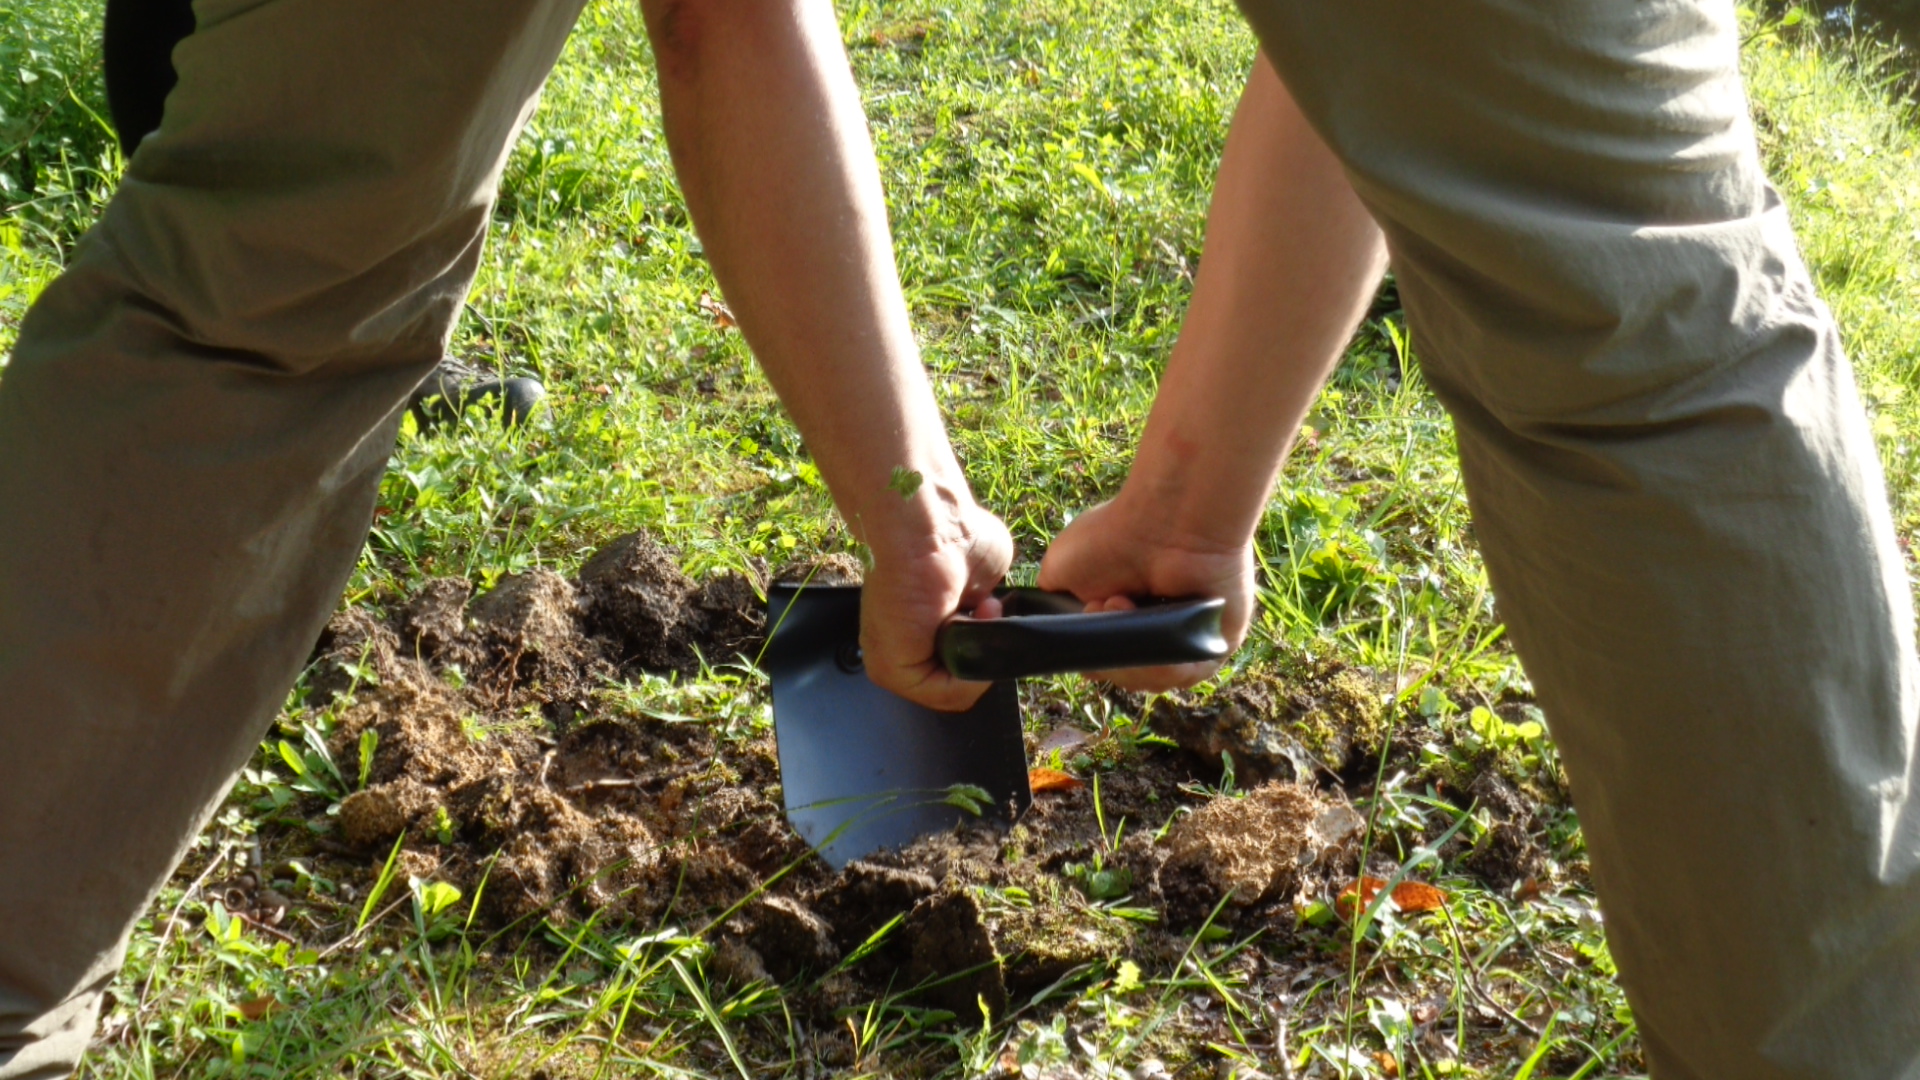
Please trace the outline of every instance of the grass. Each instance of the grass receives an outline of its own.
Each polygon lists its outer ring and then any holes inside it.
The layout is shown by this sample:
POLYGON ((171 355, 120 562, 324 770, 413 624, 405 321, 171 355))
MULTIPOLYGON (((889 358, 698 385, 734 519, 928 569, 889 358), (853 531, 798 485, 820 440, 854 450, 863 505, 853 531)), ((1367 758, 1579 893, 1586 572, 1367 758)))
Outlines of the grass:
MULTIPOLYGON (((385 890, 345 900, 337 882, 300 874, 301 920, 267 929, 228 914, 215 885, 260 863, 279 791, 352 784, 352 763, 306 780, 277 749, 320 719, 299 700, 139 929, 85 1074, 94 1077, 816 1075, 827 1039, 846 1038, 836 1071, 970 1075, 1000 1063, 1234 1068, 1303 1075, 1612 1076, 1642 1069, 1630 1014, 1613 974, 1552 745, 1526 718, 1527 679, 1506 647, 1473 542, 1446 417, 1420 383, 1404 325, 1388 294, 1334 378, 1260 528, 1267 582, 1255 635, 1226 678, 1289 677, 1336 661, 1378 673, 1402 757, 1371 762, 1352 779, 1382 857, 1444 887, 1444 911, 1403 918, 1384 908, 1359 945, 1325 904, 1307 907, 1292 945, 1198 938, 1171 966, 1120 957, 1034 1016, 972 1030, 887 998, 840 1016, 846 1031, 808 1030, 775 987, 724 990, 706 974, 710 945, 691 928, 545 924, 483 936, 469 918, 476 902, 390 872, 385 890), (1483 834, 1435 785, 1487 761, 1537 801, 1550 861, 1537 896, 1497 892, 1423 845, 1452 827, 1483 834), (1280 989, 1242 975, 1248 954, 1281 949, 1304 977, 1280 989), (1203 1045, 1184 1035, 1195 1015, 1227 1016, 1237 1039, 1203 1045)), ((1253 45, 1226 2, 903 2, 840 5, 883 165, 904 279, 937 388, 976 491, 1014 527, 1026 576, 1054 531, 1122 478, 1192 281, 1210 177, 1253 45)), ((739 338, 701 303, 717 293, 674 187, 636 5, 592 3, 508 168, 485 263, 456 337, 457 353, 547 382, 550 406, 531 429, 505 434, 483 418, 401 441, 347 603, 379 608, 430 575, 496 579, 540 565, 569 571, 604 538, 645 526, 681 550, 692 574, 847 546, 815 472, 739 338)), ((1920 127, 1888 90, 1886 56, 1874 46, 1754 29, 1745 56, 1768 165, 1792 207, 1810 264, 1841 322, 1873 411, 1904 537, 1920 523, 1920 338, 1905 315, 1920 308, 1920 127)), ((0 106, 0 350, 101 205, 120 164, 100 117, 95 4, 66 0, 1 1, 0 106)), ((652 706, 749 734, 766 724, 763 683, 727 673, 702 682, 625 687, 652 706)), ((1076 679, 1042 689, 1075 709, 1109 707, 1076 679)))

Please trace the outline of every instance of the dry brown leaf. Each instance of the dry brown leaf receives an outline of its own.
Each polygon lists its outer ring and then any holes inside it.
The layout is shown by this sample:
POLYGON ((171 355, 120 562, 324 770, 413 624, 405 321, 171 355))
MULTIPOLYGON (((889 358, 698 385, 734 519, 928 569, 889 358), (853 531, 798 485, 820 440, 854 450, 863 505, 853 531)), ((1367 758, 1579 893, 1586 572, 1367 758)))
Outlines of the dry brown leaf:
POLYGON ((1064 772, 1050 768, 1041 767, 1030 770, 1029 776, 1030 788, 1035 794, 1050 791, 1067 791, 1076 790, 1085 786, 1082 781, 1064 772))
POLYGON ((731 329, 737 326, 736 319, 728 306, 723 302, 713 297, 709 294, 702 294, 698 303, 699 308, 713 318, 717 325, 723 329, 731 329))
POLYGON ((262 997, 241 1001, 238 1005, 238 1009, 246 1020, 253 1021, 261 1019, 277 1008, 279 1004, 276 998, 269 994, 262 997))

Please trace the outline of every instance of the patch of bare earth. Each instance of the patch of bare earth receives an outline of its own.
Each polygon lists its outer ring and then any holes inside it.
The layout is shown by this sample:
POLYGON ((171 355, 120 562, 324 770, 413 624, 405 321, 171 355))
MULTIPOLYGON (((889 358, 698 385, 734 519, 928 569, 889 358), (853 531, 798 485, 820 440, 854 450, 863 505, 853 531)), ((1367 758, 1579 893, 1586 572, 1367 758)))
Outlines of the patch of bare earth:
MULTIPOLYGON (((738 574, 695 583, 653 538, 638 532, 606 544, 572 580, 543 569, 508 577, 478 597, 464 580, 430 580, 385 619, 355 609, 336 616, 322 640, 313 685, 323 699, 343 695, 332 748, 336 762, 354 762, 366 731, 377 739, 366 786, 340 803, 332 836, 307 840, 343 879, 372 878, 398 838, 406 874, 447 881, 479 900, 482 929, 581 921, 710 929, 709 971, 723 983, 782 982, 793 1005, 836 1028, 835 1012, 889 992, 976 1022, 983 1003, 998 1018, 1053 986, 1123 958, 1170 971, 1204 923, 1284 946, 1298 931, 1302 904, 1334 895, 1358 873, 1362 823, 1332 779, 1344 756, 1378 740, 1378 692, 1359 672, 1332 669, 1296 686, 1251 681, 1206 699, 1167 697, 1147 717, 1180 748, 1137 747, 1103 776, 1098 807, 1090 786, 1044 792, 1010 833, 977 826, 931 837, 834 872, 810 854, 785 822, 771 733, 722 737, 709 725, 647 718, 610 705, 603 690, 626 674, 695 672, 758 653, 765 624, 760 587, 738 574), (1225 753, 1245 794, 1217 796, 1193 781, 1217 782, 1225 753)), ((1521 821, 1479 854, 1492 877, 1511 877, 1536 855, 1521 821)), ((859 564, 840 557, 781 574, 840 584, 859 581, 859 564)), ((1285 982, 1268 949, 1237 958, 1241 979, 1285 982)), ((1047 742, 1095 749, 1104 735, 1061 729, 1047 742)), ((1476 794, 1517 814, 1526 808, 1508 790, 1476 794)))

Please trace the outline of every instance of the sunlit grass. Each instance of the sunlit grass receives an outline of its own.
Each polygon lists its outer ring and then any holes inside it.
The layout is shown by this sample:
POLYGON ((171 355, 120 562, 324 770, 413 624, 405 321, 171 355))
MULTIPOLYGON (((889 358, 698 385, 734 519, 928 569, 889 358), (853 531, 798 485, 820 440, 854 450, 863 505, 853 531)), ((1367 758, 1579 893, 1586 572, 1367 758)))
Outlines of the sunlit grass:
MULTIPOLYGON (((1297 1070, 1379 1072, 1384 1054, 1406 1075, 1442 1075, 1451 1053, 1505 1077, 1537 1051, 1554 1075, 1610 1075, 1639 1067, 1631 1025, 1584 882, 1583 849, 1545 739, 1486 715, 1486 702, 1524 703, 1528 684, 1504 642, 1466 512, 1447 419, 1422 384, 1404 322, 1389 301, 1362 331, 1317 409, 1260 529, 1265 586, 1254 638, 1230 677, 1279 676, 1341 662, 1377 675, 1423 772, 1385 775, 1369 801, 1386 856, 1405 861, 1463 814, 1430 788, 1455 755, 1489 753, 1538 796, 1557 889, 1531 901, 1494 893, 1458 865, 1429 868, 1452 898, 1445 913, 1382 921, 1355 954, 1337 924, 1306 923, 1294 944, 1196 940, 1185 965, 1126 978, 1119 965, 1060 993, 1061 1011, 1018 1016, 985 1031, 953 1026, 902 1000, 881 999, 826 1033, 795 1022, 778 987, 723 991, 703 974, 707 946, 686 927, 528 927, 490 938, 447 923, 475 898, 435 912, 401 879, 384 918, 356 931, 361 905, 305 881, 308 921, 275 934, 232 920, 191 886, 236 870, 276 828, 255 801, 288 776, 265 755, 137 933, 90 1074, 97 1076, 601 1076, 705 1070, 810 1076, 828 1040, 846 1039, 856 1073, 969 1073, 1014 1053, 1041 1062, 1095 1057, 1136 1070, 1148 1059, 1258 1062, 1270 1071, 1276 1023, 1297 1070), (1280 997, 1231 973, 1235 956, 1265 947, 1326 970, 1280 997), (1234 1013, 1246 1034, 1236 1046, 1182 1045, 1174 1018, 1199 998, 1234 1013), (1442 1040, 1415 1045, 1406 1018, 1431 1004, 1442 1040), (785 1049, 781 1060, 740 1059, 732 1037, 785 1049)), ((906 3, 840 6, 883 165, 902 271, 930 368, 975 490, 1014 526, 1026 575, 1054 532, 1123 477, 1200 257, 1207 188, 1253 45, 1226 2, 906 3)), ((660 533, 696 573, 848 546, 803 449, 739 339, 701 301, 717 293, 673 184, 636 5, 593 3, 508 170, 487 257, 454 343, 464 357, 545 380, 550 406, 528 430, 504 433, 487 416, 403 440, 382 489, 379 521, 349 590, 349 603, 381 606, 429 575, 464 575, 481 584, 539 565, 570 571, 602 539, 641 526, 660 533)), ((1881 88, 1875 51, 1759 33, 1746 50, 1763 147, 1860 370, 1906 533, 1920 514, 1920 341, 1909 314, 1920 309, 1920 133, 1881 88)), ((0 70, 17 56, 37 77, 0 90, 0 349, 98 209, 118 161, 101 126, 91 3, 0 3, 0 70)), ((759 682, 716 678, 693 691, 668 684, 633 689, 657 706, 746 728, 765 702, 759 682)), ((1077 712, 1110 707, 1081 680, 1064 678, 1045 690, 1077 712)))

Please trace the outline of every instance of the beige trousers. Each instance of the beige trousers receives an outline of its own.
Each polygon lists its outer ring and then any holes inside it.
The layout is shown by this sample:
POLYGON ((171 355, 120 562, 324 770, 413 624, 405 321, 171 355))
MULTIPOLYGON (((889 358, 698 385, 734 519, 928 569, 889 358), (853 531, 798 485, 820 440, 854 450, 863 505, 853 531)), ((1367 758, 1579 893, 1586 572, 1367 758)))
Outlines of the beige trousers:
MULTIPOLYGON (((1617 958, 1661 1080, 1920 1077, 1920 838, 1910 800, 1915 717, 1910 609, 1873 450, 1846 365, 1757 162, 1738 79, 1730 0, 1244 0, 1268 52, 1386 229, 1427 374, 1456 418, 1478 528, 1502 603, 1571 770, 1617 958)), ((0 387, 0 956, 0 1080, 65 1076, 82 1052, 130 927, 263 733, 358 554, 403 396, 436 360, 472 274, 502 160, 577 12, 571 0, 199 0, 200 29, 175 55, 182 81, 99 226, 30 313, 0 387)))
POLYGON ((159 130, 139 147, 102 221, 30 311, 0 382, 0 937, 0 1079, 67 1076, 84 1050, 128 932, 262 736, 336 602, 363 543, 403 399, 437 361, 474 273, 503 161, 583 3, 578 0, 198 0, 198 29, 174 54, 180 77, 159 130))
POLYGON ((1733 0, 1240 0, 1283 79, 1336 152, 1385 232, 1425 374, 1454 417, 1476 529, 1500 604, 1566 763, 1596 876, 1611 943, 1658 1080, 1920 1078, 1920 807, 1914 793, 1916 694, 1910 594, 1867 424, 1829 314, 1815 296, 1782 207, 1760 167, 1738 71, 1733 0))

